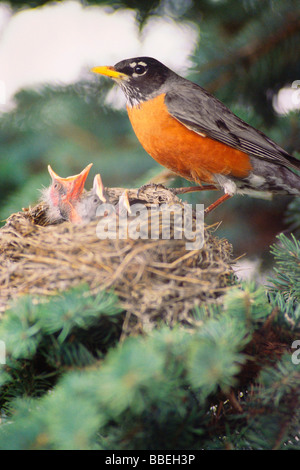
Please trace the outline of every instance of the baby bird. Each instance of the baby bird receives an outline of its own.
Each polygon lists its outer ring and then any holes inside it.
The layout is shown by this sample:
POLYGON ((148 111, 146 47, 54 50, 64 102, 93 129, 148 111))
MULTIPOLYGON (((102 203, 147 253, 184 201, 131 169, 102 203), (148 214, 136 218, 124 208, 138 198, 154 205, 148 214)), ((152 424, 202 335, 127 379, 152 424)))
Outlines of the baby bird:
POLYGON ((105 189, 101 177, 98 173, 94 178, 93 187, 90 191, 83 193, 79 199, 71 203, 72 205, 72 210, 69 214, 69 220, 74 223, 81 223, 85 224, 99 217, 106 217, 114 212, 119 215, 125 211, 130 214, 131 212, 128 194, 128 190, 121 191, 119 190, 105 189), (97 210, 103 205, 103 210, 101 211, 97 210))
POLYGON ((68 220, 75 222, 76 220, 77 214, 74 208, 77 202, 78 202, 84 191, 84 185, 92 164, 91 162, 80 174, 64 178, 59 177, 52 169, 50 165, 48 165, 48 170, 53 182, 49 187, 42 190, 41 201, 46 203, 47 207, 46 211, 47 213, 47 218, 49 223, 56 223, 68 220))
POLYGON ((93 184, 93 188, 89 191, 81 196, 73 205, 73 209, 70 214, 69 219, 72 222, 87 223, 96 218, 97 214, 97 210, 100 205, 107 202, 107 198, 100 174, 97 174, 94 178, 93 184))

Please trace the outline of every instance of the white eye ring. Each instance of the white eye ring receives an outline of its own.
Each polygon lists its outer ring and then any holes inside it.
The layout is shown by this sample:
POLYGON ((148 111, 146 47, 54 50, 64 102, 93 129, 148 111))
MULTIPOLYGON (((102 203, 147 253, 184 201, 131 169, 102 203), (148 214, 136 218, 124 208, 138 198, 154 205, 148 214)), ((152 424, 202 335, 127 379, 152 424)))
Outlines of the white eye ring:
POLYGON ((136 78, 143 75, 147 72, 147 69, 146 64, 142 63, 139 62, 134 68, 134 73, 133 71, 132 76, 136 78))

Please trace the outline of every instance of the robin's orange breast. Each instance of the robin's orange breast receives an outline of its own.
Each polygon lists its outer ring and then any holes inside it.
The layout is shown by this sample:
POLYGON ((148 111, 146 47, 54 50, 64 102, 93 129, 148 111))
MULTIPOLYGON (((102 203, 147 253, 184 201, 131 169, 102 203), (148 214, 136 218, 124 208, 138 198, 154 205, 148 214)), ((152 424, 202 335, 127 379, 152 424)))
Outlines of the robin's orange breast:
POLYGON ((146 101, 135 107, 127 107, 128 114, 133 128, 142 146, 157 162, 191 181, 213 183, 213 174, 231 175, 240 178, 244 178, 249 174, 251 167, 249 156, 245 153, 190 130, 170 115, 164 101, 164 94, 153 99, 146 101))

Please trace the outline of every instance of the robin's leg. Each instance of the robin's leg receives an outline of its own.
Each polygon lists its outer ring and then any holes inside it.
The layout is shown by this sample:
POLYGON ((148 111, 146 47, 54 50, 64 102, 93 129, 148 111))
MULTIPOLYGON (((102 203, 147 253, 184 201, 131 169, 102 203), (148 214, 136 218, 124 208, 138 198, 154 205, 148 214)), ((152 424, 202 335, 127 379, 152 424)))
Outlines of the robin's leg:
POLYGON ((206 185, 202 186, 196 186, 177 188, 167 188, 171 191, 176 195, 180 194, 184 194, 186 193, 199 191, 212 190, 217 190, 221 189, 213 185, 206 185))
MULTIPOLYGON (((209 185, 203 186, 196 172, 193 175, 194 181, 199 183, 199 186, 194 186, 183 188, 167 188, 171 191, 176 195, 179 194, 183 194, 191 192, 209 190, 215 190, 220 189, 213 185, 209 185)), ((156 176, 151 179, 147 184, 163 184, 163 185, 168 183, 178 176, 177 174, 172 171, 168 169, 164 169, 156 176)))
POLYGON ((161 187, 168 190, 174 194, 176 195, 189 193, 191 192, 195 192, 209 190, 219 190, 221 189, 213 185, 197 186, 186 187, 178 188, 170 188, 166 187, 161 184, 152 183, 148 183, 146 184, 141 186, 138 190, 137 194, 138 198, 140 196, 140 192, 147 188, 148 187, 152 186, 157 187, 155 188, 161 187))
POLYGON ((207 215, 209 213, 224 202, 232 197, 232 196, 228 194, 224 194, 223 196, 218 199, 213 203, 205 209, 204 214, 205 215, 207 215))

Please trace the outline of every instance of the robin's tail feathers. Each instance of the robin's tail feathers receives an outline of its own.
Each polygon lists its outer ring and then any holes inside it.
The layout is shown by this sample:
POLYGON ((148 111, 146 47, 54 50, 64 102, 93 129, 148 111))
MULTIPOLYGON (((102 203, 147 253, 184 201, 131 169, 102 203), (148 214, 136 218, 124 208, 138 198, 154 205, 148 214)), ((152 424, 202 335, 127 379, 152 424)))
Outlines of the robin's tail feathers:
POLYGON ((260 191, 265 191, 276 194, 282 194, 300 196, 300 175, 285 166, 279 165, 273 165, 264 160, 260 160, 256 158, 251 157, 252 170, 249 176, 242 183, 252 189, 260 191))
MULTIPOLYGON (((296 174, 287 168, 283 167, 280 167, 278 173, 279 173, 278 178, 283 180, 284 181, 280 181, 280 185, 285 189, 285 185, 287 190, 287 194, 292 195, 300 196, 300 175, 296 174)), ((300 170, 300 166, 299 164, 299 168, 300 170)))
POLYGON ((266 189, 275 194, 284 194, 289 195, 300 196, 300 177, 291 170, 285 167, 277 166, 272 173, 269 169, 269 171, 265 178, 265 183, 266 189))

